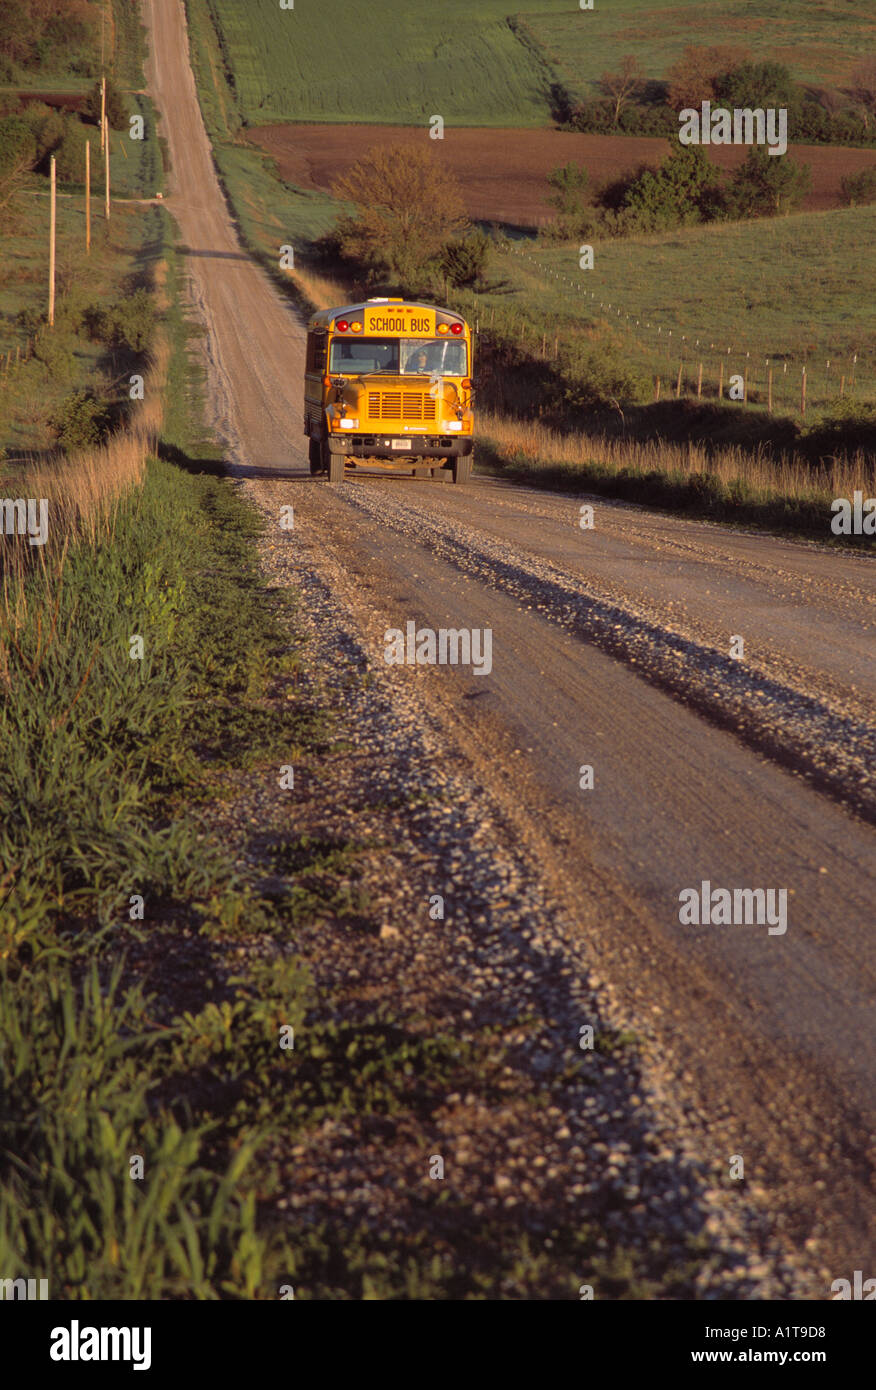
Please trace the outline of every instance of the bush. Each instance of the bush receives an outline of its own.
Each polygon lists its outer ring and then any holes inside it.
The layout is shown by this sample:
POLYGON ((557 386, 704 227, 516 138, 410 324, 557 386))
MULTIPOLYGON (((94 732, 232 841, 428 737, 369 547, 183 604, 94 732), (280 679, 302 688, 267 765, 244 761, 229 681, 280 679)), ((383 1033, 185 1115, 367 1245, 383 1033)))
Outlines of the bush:
POLYGON ((849 206, 856 206, 876 202, 876 168, 870 168, 853 175, 846 175, 841 178, 840 184, 843 201, 849 206))
POLYGON ((486 274, 490 245, 490 238, 484 232, 476 231, 462 240, 451 240, 445 245, 438 262, 440 272, 455 287, 470 286, 481 282, 486 274))
POLYGON ((66 451, 92 448, 99 444, 109 429, 110 419, 105 405, 90 388, 72 393, 64 401, 51 422, 59 444, 66 451))
POLYGON ((797 207, 811 184, 811 174, 809 166, 797 164, 787 156, 780 158, 772 157, 764 147, 753 145, 745 161, 735 172, 728 191, 729 209, 738 217, 771 216, 788 213, 797 207))
MULTIPOLYGON (((106 108, 108 123, 113 130, 121 130, 127 128, 129 112, 127 105, 119 89, 109 77, 106 81, 106 108)), ((97 81, 87 95, 85 109, 88 116, 99 126, 101 113, 101 84, 97 81)))
POLYGON ((137 353, 147 350, 154 329, 155 315, 155 302, 146 289, 139 289, 126 298, 106 308, 92 304, 83 313, 83 321, 91 338, 112 346, 124 346, 137 353))
POLYGON ((611 405, 615 402, 630 402, 640 398, 644 389, 643 384, 637 376, 602 347, 580 347, 564 349, 560 361, 561 372, 564 379, 563 404, 573 410, 590 410, 611 405))
POLYGON ((859 450, 870 453, 876 450, 876 402, 862 402, 846 398, 834 400, 824 411, 820 412, 804 432, 804 437, 815 446, 838 453, 853 453, 859 450))
POLYGON ((39 164, 57 148, 64 134, 64 120, 60 112, 44 103, 30 103, 22 113, 21 118, 33 133, 36 145, 36 159, 39 164))
POLYGON ((51 331, 44 331, 34 344, 33 355, 46 369, 51 377, 57 381, 69 380, 73 371, 73 343, 71 337, 59 326, 51 331))
POLYGON ((56 151, 56 172, 58 180, 79 184, 85 182, 86 143, 89 137, 87 129, 76 118, 69 118, 64 123, 63 137, 56 151))
POLYGON ((654 231, 697 222, 703 220, 702 203, 710 187, 715 172, 702 147, 672 144, 670 155, 657 170, 645 169, 628 188, 624 200, 624 208, 629 210, 639 231, 654 231))
POLYGON ((18 116, 8 116, 0 120, 0 193, 10 185, 19 174, 32 167, 36 159, 36 141, 30 127, 18 116))

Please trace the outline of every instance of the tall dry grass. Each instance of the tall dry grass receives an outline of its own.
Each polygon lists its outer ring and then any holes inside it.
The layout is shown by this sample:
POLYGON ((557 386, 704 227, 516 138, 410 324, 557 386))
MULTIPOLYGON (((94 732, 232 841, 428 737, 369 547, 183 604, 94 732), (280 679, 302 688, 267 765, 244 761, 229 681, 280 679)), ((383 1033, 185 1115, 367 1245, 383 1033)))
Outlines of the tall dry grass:
POLYGON ((500 455, 524 462, 533 468, 567 466, 583 468, 594 467, 611 472, 659 473, 684 479, 710 474, 728 487, 739 482, 761 496, 823 503, 859 489, 872 496, 876 490, 876 465, 873 458, 862 451, 848 458, 840 457, 816 467, 805 461, 776 461, 761 451, 753 452, 737 447, 711 452, 694 443, 626 440, 576 432, 562 433, 535 421, 521 421, 484 411, 477 416, 476 432, 494 444, 500 455))
POLYGON ((345 305, 350 302, 350 290, 339 281, 303 269, 287 270, 288 278, 293 281, 302 300, 314 311, 345 305))
MULTIPOLYGON (((129 491, 143 485, 147 458, 156 451, 165 409, 165 393, 172 346, 161 328, 156 332, 144 378, 144 398, 135 403, 127 423, 99 446, 66 455, 59 450, 47 458, 17 466, 13 475, 0 475, 0 494, 48 500, 48 537, 44 546, 31 546, 25 537, 0 535, 0 673, 9 671, 10 644, 31 620, 50 631, 70 546, 82 539, 93 545, 112 537, 114 507, 129 491), (41 584, 31 593, 23 581, 35 568, 41 572, 41 584), (34 604, 44 612, 30 612, 34 604)), ((163 262, 156 268, 156 285, 159 308, 167 307, 164 283, 166 268, 163 262)))

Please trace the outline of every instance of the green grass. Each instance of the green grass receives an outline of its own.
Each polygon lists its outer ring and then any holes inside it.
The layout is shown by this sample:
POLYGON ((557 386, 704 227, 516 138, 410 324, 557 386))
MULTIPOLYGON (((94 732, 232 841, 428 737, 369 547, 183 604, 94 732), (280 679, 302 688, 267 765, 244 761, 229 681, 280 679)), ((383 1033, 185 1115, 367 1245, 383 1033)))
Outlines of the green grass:
POLYGON ((697 0, 598 0, 592 11, 582 11, 569 0, 532 0, 517 12, 499 0, 483 0, 476 5, 450 0, 437 7, 426 0, 412 0, 404 6, 382 0, 352 14, 346 0, 328 0, 282 12, 273 0, 253 0, 244 7, 233 0, 188 0, 197 44, 205 43, 206 3, 222 47, 214 75, 223 89, 216 99, 250 125, 287 120, 425 124, 433 113, 460 124, 534 126, 550 123, 550 85, 559 81, 576 96, 591 95, 602 72, 616 67, 624 55, 634 52, 648 76, 659 80, 688 43, 731 42, 748 46, 756 58, 785 61, 800 82, 841 83, 876 35, 870 0, 720 0, 706 7, 697 0))
POLYGON ((72 52, 63 45, 57 45, 48 51, 39 67, 22 67, 16 73, 13 81, 0 85, 0 95, 5 91, 44 91, 61 90, 68 93, 86 92, 104 70, 124 87, 141 88, 143 84, 142 63, 145 51, 142 25, 138 6, 127 0, 111 0, 108 6, 103 1, 91 8, 95 18, 91 44, 72 52), (101 45, 101 10, 106 16, 103 51, 101 45), (83 59, 90 63, 90 71, 83 71, 83 59))
MULTIPOLYGON (((28 174, 2 214, 3 258, 0 267, 0 448, 12 455, 49 448, 54 441, 49 421, 69 392, 91 385, 119 408, 126 404, 128 383, 119 370, 121 366, 82 326, 82 311, 90 305, 106 306, 124 296, 134 284, 149 284, 164 235, 161 208, 122 200, 112 203, 109 225, 104 218, 103 179, 96 128, 92 140, 92 242, 90 255, 85 255, 85 188, 74 184, 59 184, 57 209, 56 328, 51 337, 59 350, 46 362, 33 359, 6 369, 6 355, 25 357, 33 344, 33 330, 17 321, 22 312, 38 317, 47 310, 48 178, 40 174, 28 174)), ((125 132, 110 132, 112 199, 151 198, 162 182, 161 159, 151 102, 144 96, 129 97, 131 107, 145 117, 145 140, 132 142, 125 132)))
MULTIPOLYGON (((482 0, 475 6, 463 0, 446 0, 439 6, 420 0, 400 6, 391 0, 380 0, 352 11, 346 0, 320 0, 319 4, 298 3, 294 10, 281 11, 274 0, 251 0, 245 7, 232 0, 209 0, 210 13, 219 33, 226 72, 231 75, 241 117, 250 125, 280 120, 353 121, 426 125, 433 114, 441 114, 447 122, 481 125, 541 125, 548 120, 548 93, 555 74, 530 47, 517 38, 507 22, 513 11, 503 0, 482 0)), ((539 12, 560 15, 568 9, 568 0, 543 0, 539 12)), ((196 25, 203 23, 203 7, 188 5, 196 25)))
POLYGON ((661 79, 687 45, 729 44, 747 47, 756 60, 784 62, 799 82, 842 85, 850 71, 875 42, 876 26, 871 0, 711 0, 708 5, 699 0, 597 0, 592 11, 581 11, 571 2, 558 13, 551 6, 527 5, 523 13, 548 62, 555 66, 564 85, 575 97, 595 96, 600 74, 617 69, 624 55, 634 54, 648 78, 661 79))
POLYGON ((865 401, 876 396, 876 354, 866 318, 869 299, 868 250, 876 236, 876 206, 733 224, 724 224, 596 244, 593 271, 578 270, 578 243, 552 245, 526 239, 515 240, 512 252, 496 257, 494 282, 507 281, 479 298, 477 310, 482 326, 500 314, 503 321, 528 321, 523 342, 541 351, 541 332, 547 331, 550 353, 557 333, 562 346, 597 329, 635 373, 662 378, 663 396, 674 392, 679 363, 684 363, 686 391, 695 391, 698 361, 704 362, 704 395, 715 397, 721 360, 726 394, 729 374, 749 371, 749 399, 765 404, 766 359, 773 364, 774 408, 778 414, 797 412, 802 366, 807 366, 808 410, 813 411, 839 395, 841 376, 845 375, 845 392, 865 401))

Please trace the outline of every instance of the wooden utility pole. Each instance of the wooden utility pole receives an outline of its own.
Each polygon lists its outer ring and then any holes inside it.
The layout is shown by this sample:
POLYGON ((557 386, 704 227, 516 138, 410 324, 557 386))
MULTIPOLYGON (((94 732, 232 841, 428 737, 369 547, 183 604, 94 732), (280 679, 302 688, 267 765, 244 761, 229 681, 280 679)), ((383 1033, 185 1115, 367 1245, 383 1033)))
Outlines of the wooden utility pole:
POLYGON ((101 130, 101 152, 104 148, 106 113, 106 80, 104 75, 101 80, 101 122, 100 126, 101 130))
POLYGON ((53 155, 50 160, 50 230, 49 269, 49 289, 48 322, 50 327, 54 325, 55 313, 55 273, 56 251, 56 160, 53 155))
POLYGON ((90 255, 91 233, 91 177, 90 154, 90 140, 86 140, 85 160, 86 176, 86 199, 85 208, 86 230, 86 252, 90 255))
POLYGON ((110 216, 110 170, 108 130, 105 130, 104 156, 105 168, 105 217, 108 222, 110 216))

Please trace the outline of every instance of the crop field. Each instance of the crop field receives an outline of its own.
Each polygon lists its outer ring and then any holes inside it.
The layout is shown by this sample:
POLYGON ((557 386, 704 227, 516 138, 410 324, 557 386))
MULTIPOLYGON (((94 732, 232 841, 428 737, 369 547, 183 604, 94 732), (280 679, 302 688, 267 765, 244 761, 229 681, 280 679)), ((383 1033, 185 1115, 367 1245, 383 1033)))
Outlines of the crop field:
MULTIPOLYGON (((317 5, 281 10, 275 0, 207 0, 242 119, 250 125, 280 120, 425 124, 434 113, 455 124, 535 126, 550 124, 550 87, 559 81, 576 96, 589 95, 602 72, 617 66, 622 56, 634 52, 648 77, 659 79, 688 43, 735 43, 747 47, 755 57, 787 63, 798 81, 840 84, 876 37, 876 21, 871 0, 711 0, 598 0, 593 11, 581 11, 572 0, 531 0, 517 12, 503 0, 446 0, 439 6, 428 0, 372 0, 365 20, 350 17, 349 0, 323 0, 317 5)), ((201 3, 187 0, 191 27, 203 29, 206 13, 201 3)))
MULTIPOLYGON (((351 18, 349 0, 324 0, 283 12, 274 0, 209 0, 209 9, 220 38, 225 63, 233 78, 241 116, 250 125, 279 120, 361 121, 423 125, 436 112, 449 121, 491 125, 539 125, 549 120, 548 93, 555 75, 530 45, 518 39, 507 21, 514 9, 503 0, 445 0, 438 6, 430 0, 372 0, 351 18)), ((569 11, 569 0, 546 0, 536 7, 540 16, 562 16, 569 11)), ((189 4, 190 24, 203 23, 203 10, 189 4)))
POLYGON ((616 68, 625 54, 634 54, 648 77, 659 79, 688 44, 731 44, 746 47, 756 60, 785 63, 799 82, 841 85, 849 72, 876 41, 876 14, 871 0, 710 0, 707 5, 700 0, 596 0, 593 11, 582 11, 570 3, 559 14, 546 6, 528 5, 522 17, 566 88, 579 97, 592 96, 601 73, 616 68))
MULTIPOLYGON (((435 158, 445 165, 461 185, 467 212, 472 219, 535 228, 555 217, 547 201, 552 191, 548 181, 550 171, 571 161, 586 167, 593 187, 614 180, 644 164, 659 165, 669 152, 669 142, 663 138, 586 134, 568 131, 465 128, 447 129, 444 140, 429 143, 435 158)), ((339 175, 377 143, 424 145, 425 131, 408 127, 382 127, 378 133, 368 125, 307 124, 278 124, 259 128, 250 134, 250 143, 275 158, 280 176, 288 183, 303 189, 326 193, 339 175)), ((788 151, 796 162, 810 166, 811 190, 803 199, 803 210, 811 211, 841 206, 841 177, 876 167, 876 151, 821 145, 791 145, 788 151)), ((708 156, 723 174, 741 165, 748 152, 743 147, 712 147, 708 156)))

